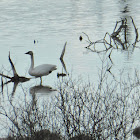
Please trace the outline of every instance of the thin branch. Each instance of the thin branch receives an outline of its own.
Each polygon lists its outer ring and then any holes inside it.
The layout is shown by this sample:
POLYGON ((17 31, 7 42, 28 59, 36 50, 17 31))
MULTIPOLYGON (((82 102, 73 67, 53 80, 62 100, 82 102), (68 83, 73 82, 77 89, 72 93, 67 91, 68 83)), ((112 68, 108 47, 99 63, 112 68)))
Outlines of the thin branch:
POLYGON ((65 42, 64 47, 61 54, 60 59, 60 60, 64 60, 63 59, 65 53, 67 42, 65 42))
POLYGON ((14 78, 15 77, 19 77, 17 73, 13 63, 10 57, 10 51, 9 54, 9 61, 11 65, 13 73, 14 78))

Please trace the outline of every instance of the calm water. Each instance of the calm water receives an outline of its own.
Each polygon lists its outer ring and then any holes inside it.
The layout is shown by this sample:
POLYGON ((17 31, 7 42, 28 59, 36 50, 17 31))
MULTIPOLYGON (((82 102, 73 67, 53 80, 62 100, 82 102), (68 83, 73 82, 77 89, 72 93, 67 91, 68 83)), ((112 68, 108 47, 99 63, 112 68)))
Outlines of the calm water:
MULTIPOLYGON (((48 63, 56 64, 58 68, 57 72, 53 73, 53 77, 56 77, 56 73, 62 71, 62 67, 59 58, 65 42, 67 41, 67 45, 66 52, 64 58, 65 63, 69 72, 73 71, 74 74, 89 76, 89 75, 96 79, 98 71, 96 67, 100 67, 101 62, 97 54, 88 52, 84 47, 88 45, 85 41, 81 42, 78 39, 82 32, 84 32, 88 34, 92 41, 95 41, 103 38, 106 32, 112 33, 116 23, 116 21, 122 18, 132 16, 138 29, 139 28, 140 16, 139 18, 140 9, 139 11, 140 2, 135 0, 134 2, 128 1, 129 2, 121 1, 119 2, 107 0, 103 2, 95 1, 87 0, 89 1, 78 1, 68 0, 59 2, 55 1, 54 2, 46 1, 27 1, 25 0, 21 2, 16 0, 6 1, 4 0, 0 2, 0 39, 0 64, 6 68, 10 65, 7 59, 9 51, 11 52, 11 57, 15 65, 17 70, 20 75, 24 75, 26 74, 30 64, 30 58, 24 54, 26 52, 30 50, 34 51, 35 55, 35 64, 48 63), (128 13, 121 13, 127 5, 128 13), (38 43, 34 44, 33 41, 38 40, 38 43)), ((114 70, 125 68, 129 70, 133 67, 138 67, 138 63, 140 59, 138 56, 139 51, 138 49, 132 53, 130 52, 116 52, 112 55, 114 63, 114 70)), ((131 37, 133 39, 133 33, 131 37)), ((49 75, 47 79, 49 79, 49 75)))
MULTIPOLYGON (((6 70, 10 69, 10 65, 8 59, 9 50, 10 51, 12 59, 15 65, 17 71, 19 75, 25 76, 29 77, 28 73, 28 69, 30 65, 30 57, 24 54, 26 52, 30 50, 34 51, 35 61, 35 65, 45 63, 49 63, 57 65, 58 69, 47 77, 43 77, 43 83, 53 87, 57 80, 57 73, 62 73, 62 65, 59 59, 64 45, 67 40, 66 52, 64 58, 65 64, 67 68, 68 73, 78 76, 82 75, 82 77, 86 78, 90 78, 91 81, 96 82, 98 78, 98 71, 101 66, 101 61, 98 54, 89 51, 84 48, 89 44, 85 41, 86 37, 81 33, 84 32, 89 35, 92 41, 95 41, 103 38, 106 32, 112 33, 116 23, 116 21, 121 20, 121 18, 129 18, 129 16, 132 16, 135 22, 137 28, 140 28, 140 4, 139 0, 133 0, 135 1, 127 0, 129 1, 122 0, 118 1, 112 0, 105 0, 102 2, 98 0, 63 0, 59 1, 55 0, 52 1, 48 0, 25 0, 21 1, 17 0, 1 0, 0 3, 0 65, 1 69, 5 74, 9 73, 6 70), (84 38, 82 42, 79 41, 79 37, 81 34, 84 38), (122 12, 126 9, 124 8, 127 7, 127 12, 122 12), (38 41, 34 45, 34 40, 38 41)), ((134 68, 139 69, 140 54, 140 50, 136 48, 133 52, 131 49, 128 51, 113 51, 112 56, 113 62, 112 73, 116 76, 119 74, 120 70, 124 69, 128 72, 133 75, 134 68)), ((39 84, 39 79, 35 80, 32 80, 19 86, 17 92, 23 89, 20 87, 26 87, 30 85, 34 86, 39 84)), ((131 27, 129 38, 130 41, 134 39, 133 29, 131 27)), ((12 84, 8 86, 12 89, 12 84)))

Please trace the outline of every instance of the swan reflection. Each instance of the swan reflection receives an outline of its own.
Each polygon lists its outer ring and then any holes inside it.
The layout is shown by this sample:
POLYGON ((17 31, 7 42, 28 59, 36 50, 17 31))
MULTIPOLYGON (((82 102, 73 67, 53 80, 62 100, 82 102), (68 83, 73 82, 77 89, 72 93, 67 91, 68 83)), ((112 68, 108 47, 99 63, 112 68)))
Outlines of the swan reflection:
POLYGON ((32 108, 33 108, 37 105, 37 101, 38 97, 37 98, 38 94, 40 97, 43 96, 49 96, 50 94, 50 96, 54 95, 55 91, 56 91, 58 90, 51 88, 53 87, 48 86, 39 85, 35 86, 34 86, 29 89, 29 91, 32 96, 32 108))
POLYGON ((53 89, 53 88, 49 86, 37 85, 38 86, 34 86, 29 89, 31 95, 32 94, 40 93, 43 94, 48 95, 53 92, 57 90, 55 89, 53 89))

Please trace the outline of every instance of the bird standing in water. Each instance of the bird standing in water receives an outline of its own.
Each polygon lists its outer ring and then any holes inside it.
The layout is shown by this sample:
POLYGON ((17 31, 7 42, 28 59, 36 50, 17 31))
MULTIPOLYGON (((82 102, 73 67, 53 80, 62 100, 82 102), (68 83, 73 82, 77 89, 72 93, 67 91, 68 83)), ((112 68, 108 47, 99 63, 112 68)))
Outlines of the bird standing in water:
POLYGON ((31 76, 35 76, 36 78, 40 77, 41 81, 42 84, 42 76, 45 76, 49 74, 53 71, 57 69, 56 65, 48 64, 44 64, 34 67, 34 59, 33 52, 31 51, 26 52, 28 53, 24 53, 30 55, 31 57, 31 65, 29 69, 29 71, 28 71, 31 76))

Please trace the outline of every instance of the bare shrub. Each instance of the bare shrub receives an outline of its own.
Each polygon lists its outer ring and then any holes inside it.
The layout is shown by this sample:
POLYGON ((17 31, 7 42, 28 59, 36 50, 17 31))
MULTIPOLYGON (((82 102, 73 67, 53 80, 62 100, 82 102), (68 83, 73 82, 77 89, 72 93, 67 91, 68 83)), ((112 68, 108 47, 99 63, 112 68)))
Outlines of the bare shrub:
POLYGON ((137 123, 139 119, 139 98, 138 100, 139 94, 139 85, 138 78, 131 79, 129 76, 126 80, 120 73, 120 81, 116 81, 115 79, 108 79, 106 71, 103 66, 101 70, 98 86, 94 87, 89 83, 83 84, 83 81, 75 80, 70 78, 63 80, 58 83, 59 95, 57 98, 56 109, 56 113, 59 118, 61 118, 60 124, 61 128, 61 134, 65 134, 65 139, 71 138, 75 136, 79 137, 84 134, 85 135, 90 136, 94 139, 127 139, 131 137, 133 125, 137 123))
POLYGON ((0 109, 0 116, 4 116, 11 123, 8 123, 9 129, 9 139, 46 139, 58 139, 77 139, 82 137, 86 139, 92 139, 94 140, 99 139, 103 140, 112 139, 129 139, 133 138, 132 134, 132 130, 139 121, 139 79, 138 74, 136 71, 134 78, 129 77, 124 78, 121 72, 119 80, 114 79, 114 77, 110 77, 107 75, 106 66, 102 65, 102 67, 100 70, 99 79, 96 84, 89 82, 85 82, 81 79, 74 79, 71 77, 66 77, 61 80, 60 77, 56 86, 57 88, 58 94, 53 97, 50 103, 45 101, 39 105, 38 99, 34 98, 30 99, 27 91, 23 90, 22 96, 25 98, 21 102, 19 97, 17 102, 14 102, 8 94, 2 94, 3 98, 7 95, 8 102, 6 104, 1 102, 0 109))

